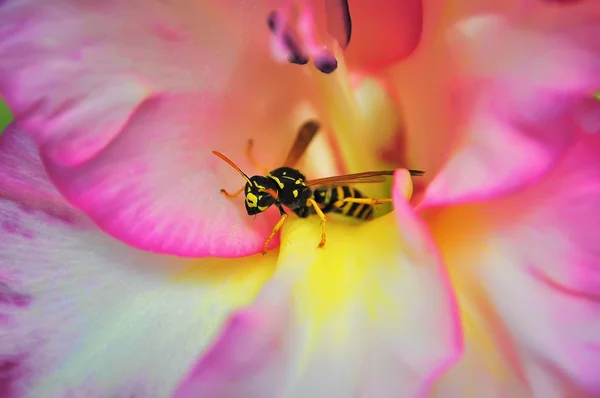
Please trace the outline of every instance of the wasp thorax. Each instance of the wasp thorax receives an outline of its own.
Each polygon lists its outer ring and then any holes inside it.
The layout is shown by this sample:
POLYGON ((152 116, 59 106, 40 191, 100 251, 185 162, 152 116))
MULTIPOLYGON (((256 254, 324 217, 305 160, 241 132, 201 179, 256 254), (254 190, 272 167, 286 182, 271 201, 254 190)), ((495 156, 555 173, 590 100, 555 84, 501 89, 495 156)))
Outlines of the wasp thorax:
POLYGON ((262 176, 254 176, 246 183, 245 190, 245 206, 248 215, 255 215, 265 211, 278 200, 270 193, 265 191, 277 192, 277 184, 270 179, 262 176))

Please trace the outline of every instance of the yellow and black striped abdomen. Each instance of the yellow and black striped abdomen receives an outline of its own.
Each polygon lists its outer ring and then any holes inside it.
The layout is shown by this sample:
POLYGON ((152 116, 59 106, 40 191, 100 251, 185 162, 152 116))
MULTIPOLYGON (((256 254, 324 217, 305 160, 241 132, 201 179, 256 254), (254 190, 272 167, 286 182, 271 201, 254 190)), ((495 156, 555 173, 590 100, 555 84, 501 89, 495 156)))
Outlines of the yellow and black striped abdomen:
POLYGON ((368 220, 372 218, 374 213, 374 206, 370 204, 362 204, 342 201, 345 198, 364 198, 365 196, 358 190, 350 186, 337 186, 333 187, 327 187, 319 188, 314 191, 314 199, 320 206, 323 212, 326 213, 333 212, 364 220, 368 220))

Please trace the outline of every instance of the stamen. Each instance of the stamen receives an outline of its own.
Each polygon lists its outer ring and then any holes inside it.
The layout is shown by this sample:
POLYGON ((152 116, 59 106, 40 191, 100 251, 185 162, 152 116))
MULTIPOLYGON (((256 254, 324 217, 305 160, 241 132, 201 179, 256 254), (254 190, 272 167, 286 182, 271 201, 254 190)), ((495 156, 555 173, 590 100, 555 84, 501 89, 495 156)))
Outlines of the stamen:
POLYGON ((269 14, 267 18, 267 22, 269 29, 272 33, 275 33, 277 24, 278 12, 274 10, 270 13, 269 14))
POLYGON ((269 29, 275 36, 275 40, 278 40, 282 43, 277 47, 283 47, 286 55, 286 59, 291 63, 301 65, 308 63, 309 59, 303 52, 301 48, 296 41, 287 27, 281 25, 281 14, 277 11, 273 11, 268 15, 267 22, 269 29))
POLYGON ((338 68, 338 61, 335 57, 332 50, 321 43, 324 41, 329 42, 333 40, 338 42, 339 47, 346 48, 350 40, 352 27, 349 6, 347 0, 326 0, 324 9, 327 14, 327 37, 322 38, 315 24, 316 17, 315 12, 308 0, 286 0, 279 10, 273 11, 268 15, 267 22, 269 29, 273 35, 273 48, 277 59, 285 58, 290 63, 304 65, 311 59, 316 68, 323 73, 330 74, 338 68), (291 17, 296 17, 296 24, 291 24, 291 17))
POLYGON ((301 65, 307 64, 309 60, 307 56, 303 54, 299 46, 289 33, 284 33, 283 39, 286 46, 290 53, 288 56, 288 61, 291 63, 301 65))
POLYGON ((332 129, 336 132, 337 142, 343 162, 348 169, 343 171, 348 173, 359 172, 371 169, 371 165, 375 163, 362 149, 359 145, 355 145, 358 137, 363 137, 368 128, 362 117, 359 105, 353 91, 340 49, 337 49, 340 53, 338 71, 333 79, 313 70, 313 75, 318 86, 325 110, 329 116, 332 129))
POLYGON ((338 66, 338 62, 334 56, 328 53, 324 53, 319 57, 313 60, 315 67, 322 72, 326 74, 329 74, 336 70, 338 66))
MULTIPOLYGON (((339 162, 342 174, 381 169, 381 160, 373 143, 378 136, 388 137, 397 132, 399 121, 394 118, 395 113, 377 113, 377 118, 372 117, 373 110, 367 109, 375 102, 371 100, 365 102, 364 96, 360 102, 351 81, 351 77, 345 64, 341 48, 334 48, 338 66, 336 74, 328 76, 313 69, 311 71, 319 91, 323 112, 328 115, 327 129, 333 135, 339 162)), ((385 197, 389 195, 389 184, 369 184, 368 189, 368 194, 374 197, 385 197)), ((392 98, 384 97, 376 106, 386 105, 392 98)), ((378 93, 385 89, 381 88, 378 93)))
POLYGON ((325 46, 320 45, 316 37, 316 30, 314 24, 314 18, 311 10, 306 10, 300 15, 297 27, 299 32, 304 39, 304 45, 308 54, 312 57, 315 67, 323 73, 329 74, 336 70, 338 65, 336 58, 325 46))

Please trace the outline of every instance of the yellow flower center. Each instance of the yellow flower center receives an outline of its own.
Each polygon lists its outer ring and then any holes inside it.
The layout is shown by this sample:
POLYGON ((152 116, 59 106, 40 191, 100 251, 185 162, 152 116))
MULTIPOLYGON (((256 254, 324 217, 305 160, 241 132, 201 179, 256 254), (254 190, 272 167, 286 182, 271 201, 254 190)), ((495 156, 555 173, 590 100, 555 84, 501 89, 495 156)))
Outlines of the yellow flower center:
POLYGON ((278 272, 296 273, 298 279, 294 289, 297 322, 301 323, 307 332, 305 336, 306 356, 315 348, 315 341, 327 330, 332 336, 332 343, 342 347, 350 344, 353 333, 348 326, 348 320, 354 311, 363 312, 367 317, 366 322, 373 323, 381 322, 392 313, 393 299, 386 295, 390 292, 381 286, 386 280, 385 274, 389 276, 398 271, 396 258, 390 255, 398 252, 399 234, 392 213, 370 222, 351 225, 332 222, 328 232, 330 239, 326 248, 322 250, 315 249, 315 237, 319 237, 320 225, 313 219, 296 219, 290 222, 283 234, 278 265, 278 272))

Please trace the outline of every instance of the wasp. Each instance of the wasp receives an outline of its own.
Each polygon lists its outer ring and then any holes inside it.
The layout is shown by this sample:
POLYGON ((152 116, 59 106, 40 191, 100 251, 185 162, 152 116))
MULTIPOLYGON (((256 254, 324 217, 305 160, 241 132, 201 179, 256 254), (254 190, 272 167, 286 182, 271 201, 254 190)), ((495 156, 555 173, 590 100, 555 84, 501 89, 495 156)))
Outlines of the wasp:
MULTIPOLYGON (((256 167, 265 170, 266 176, 257 175, 250 177, 241 170, 234 162, 218 151, 211 151, 236 170, 246 181, 245 185, 233 193, 221 189, 221 193, 228 198, 234 198, 245 192, 245 207, 248 215, 256 215, 265 211, 272 206, 277 206, 281 217, 264 243, 263 256, 268 251, 269 243, 285 222, 288 216, 284 208, 288 208, 301 218, 306 218, 311 215, 316 215, 320 218, 322 230, 318 248, 324 247, 326 242, 326 213, 337 213, 363 220, 373 219, 375 205, 386 202, 392 202, 390 198, 378 199, 365 197, 360 191, 352 187, 351 184, 381 182, 385 181, 385 176, 392 176, 395 170, 373 171, 307 180, 304 174, 294 167, 306 150, 320 127, 316 121, 307 121, 301 127, 282 167, 269 171, 258 163, 253 156, 253 140, 248 140, 247 155, 251 163, 256 167)), ((408 170, 412 176, 422 176, 425 172, 416 170, 408 170)))

